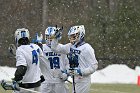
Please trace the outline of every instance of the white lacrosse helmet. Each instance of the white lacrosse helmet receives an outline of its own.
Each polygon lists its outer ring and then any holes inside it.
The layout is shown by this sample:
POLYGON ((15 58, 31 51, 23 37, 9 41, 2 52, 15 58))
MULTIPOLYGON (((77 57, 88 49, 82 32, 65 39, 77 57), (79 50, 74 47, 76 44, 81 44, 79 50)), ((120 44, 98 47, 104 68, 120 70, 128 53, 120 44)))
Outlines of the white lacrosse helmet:
POLYGON ((28 29, 24 28, 19 28, 21 29, 17 29, 15 32, 15 41, 18 46, 18 43, 19 39, 24 38, 22 37, 27 37, 29 40, 29 33, 28 29))
POLYGON ((82 40, 84 39, 85 31, 84 25, 79 25, 77 26, 72 26, 69 31, 68 33, 68 37, 70 41, 70 43, 75 44, 76 44, 82 40))
POLYGON ((57 29, 56 27, 48 27, 45 31, 45 40, 47 45, 50 45, 52 40, 54 37, 55 33, 57 29))

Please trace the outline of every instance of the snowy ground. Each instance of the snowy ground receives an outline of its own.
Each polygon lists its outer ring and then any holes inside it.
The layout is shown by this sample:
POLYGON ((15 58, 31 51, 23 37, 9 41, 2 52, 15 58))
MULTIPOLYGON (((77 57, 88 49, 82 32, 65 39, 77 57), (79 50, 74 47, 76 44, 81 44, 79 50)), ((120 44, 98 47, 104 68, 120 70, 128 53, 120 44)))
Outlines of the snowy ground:
MULTIPOLYGON (((92 83, 123 83, 132 84, 136 84, 137 82, 137 78, 139 74, 140 76, 140 67, 137 66, 135 69, 136 70, 131 69, 125 65, 113 64, 115 65, 110 65, 105 68, 101 70, 96 71, 93 75, 92 73, 92 83)), ((8 66, 2 67, 0 65, 0 80, 4 79, 7 80, 12 80, 10 79, 14 77, 14 73, 16 69, 14 68, 6 67, 8 66)))
POLYGON ((101 70, 96 71, 92 76, 92 82, 99 83, 123 83, 132 84, 136 84, 137 82, 137 78, 139 74, 140 76, 140 67, 137 66, 135 69, 135 70, 128 67, 129 66, 124 65, 114 64, 115 65, 110 65, 105 68, 101 70))

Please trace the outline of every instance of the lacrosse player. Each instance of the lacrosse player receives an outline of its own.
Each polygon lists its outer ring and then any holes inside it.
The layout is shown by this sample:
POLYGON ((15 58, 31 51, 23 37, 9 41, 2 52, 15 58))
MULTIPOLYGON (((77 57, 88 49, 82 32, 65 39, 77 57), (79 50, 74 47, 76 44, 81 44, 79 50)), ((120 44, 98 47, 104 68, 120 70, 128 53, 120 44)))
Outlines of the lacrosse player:
POLYGON ((68 36, 70 43, 66 44, 67 45, 58 44, 57 36, 54 37, 56 38, 52 40, 51 46, 52 50, 58 53, 63 53, 68 55, 69 62, 70 66, 70 70, 66 72, 73 76, 72 78, 74 78, 73 81, 74 82, 73 87, 74 85, 73 92, 71 93, 89 93, 90 89, 91 81, 91 74, 95 72, 98 66, 98 63, 95 56, 94 49, 91 47, 92 46, 84 41, 85 31, 84 25, 77 25, 79 26, 75 26, 71 27, 68 33, 68 36))
POLYGON ((51 47, 51 44, 52 38, 56 32, 56 31, 61 30, 63 30, 57 27, 48 27, 45 31, 45 39, 46 43, 44 44, 43 45, 42 50, 43 48, 44 58, 41 58, 41 62, 40 67, 41 65, 41 71, 45 78, 45 80, 41 85, 41 93, 68 93, 69 91, 67 85, 65 84, 65 80, 67 80, 67 76, 68 77, 66 73, 65 72, 69 67, 68 60, 66 55, 60 53, 56 53, 52 51, 50 47, 51 47))
MULTIPOLYGON (((43 53, 41 49, 38 45, 34 44, 30 44, 29 37, 29 33, 28 29, 22 28, 21 29, 17 29, 15 32, 15 39, 17 47, 16 54, 16 66, 17 68, 15 72, 15 76, 13 80, 17 82, 19 85, 19 87, 24 88, 30 89, 34 91, 39 91, 37 92, 41 91, 40 88, 41 83, 43 78, 42 74, 41 76, 40 64, 39 58, 44 55, 43 54, 43 53)), ((28 93, 28 91, 20 89, 20 91, 15 91, 15 93, 28 93)))

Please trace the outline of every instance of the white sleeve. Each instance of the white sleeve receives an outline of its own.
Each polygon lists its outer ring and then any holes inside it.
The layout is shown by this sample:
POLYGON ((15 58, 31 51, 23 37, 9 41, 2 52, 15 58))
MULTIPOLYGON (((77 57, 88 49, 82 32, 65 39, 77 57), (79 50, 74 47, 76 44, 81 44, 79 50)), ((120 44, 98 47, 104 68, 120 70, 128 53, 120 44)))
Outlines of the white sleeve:
POLYGON ((55 51, 58 46, 58 40, 57 39, 53 39, 51 42, 51 49, 55 51))
POLYGON ((23 52, 21 51, 23 50, 17 49, 16 54, 16 66, 21 66, 19 65, 27 66, 26 60, 23 52))
POLYGON ((40 57, 43 57, 43 52, 41 48, 39 46, 39 49, 40 53, 39 51, 40 57))
POLYGON ((51 47, 52 51, 59 53, 66 54, 68 54, 69 53, 71 44, 69 43, 65 45, 61 44, 58 43, 58 40, 54 39, 53 39, 51 43, 51 47))
POLYGON ((96 64, 92 65, 92 66, 87 68, 82 71, 82 75, 85 76, 89 75, 93 73, 97 70, 98 66, 97 62, 96 64))
POLYGON ((65 64, 65 69, 68 70, 69 70, 70 66, 69 68, 69 61, 67 57, 65 57, 65 62, 64 60, 65 64))
POLYGON ((40 65, 42 66, 46 66, 44 67, 49 68, 48 64, 46 63, 50 61, 44 57, 46 56, 42 56, 41 58, 40 56, 40 65))
POLYGON ((86 62, 90 65, 82 71, 82 74, 85 75, 89 75, 93 73, 97 70, 98 66, 98 63, 95 56, 94 50, 90 45, 87 49, 88 56, 86 56, 86 62))

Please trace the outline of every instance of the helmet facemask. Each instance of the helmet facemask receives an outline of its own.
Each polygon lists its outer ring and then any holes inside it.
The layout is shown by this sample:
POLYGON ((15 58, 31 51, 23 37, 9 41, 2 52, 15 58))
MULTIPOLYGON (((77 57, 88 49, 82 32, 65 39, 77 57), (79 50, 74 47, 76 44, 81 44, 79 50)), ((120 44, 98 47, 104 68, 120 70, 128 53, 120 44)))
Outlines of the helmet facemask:
POLYGON ((74 45, 76 43, 79 41, 79 34, 81 33, 75 33, 77 34, 73 34, 69 36, 68 36, 70 43, 74 45))
POLYGON ((56 27, 48 27, 45 32, 45 40, 47 45, 50 46, 51 44, 51 42, 54 37, 55 31, 56 31, 56 27))
POLYGON ((75 26, 71 27, 68 33, 68 37, 70 41, 71 44, 76 45, 83 41, 84 39, 85 32, 84 25, 78 25, 80 26, 75 26))
POLYGON ((53 36, 49 35, 45 35, 45 40, 47 45, 51 45, 51 42, 53 38, 53 36))

